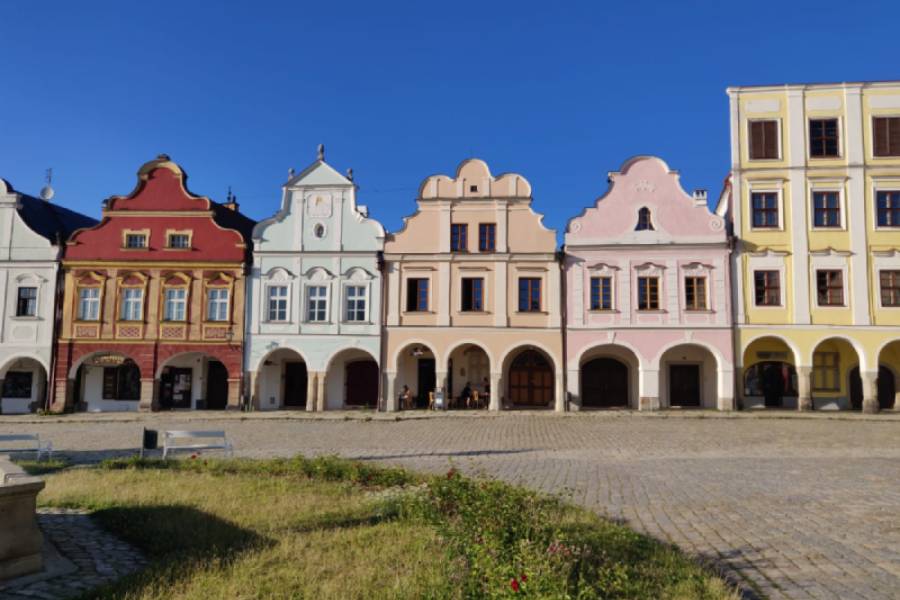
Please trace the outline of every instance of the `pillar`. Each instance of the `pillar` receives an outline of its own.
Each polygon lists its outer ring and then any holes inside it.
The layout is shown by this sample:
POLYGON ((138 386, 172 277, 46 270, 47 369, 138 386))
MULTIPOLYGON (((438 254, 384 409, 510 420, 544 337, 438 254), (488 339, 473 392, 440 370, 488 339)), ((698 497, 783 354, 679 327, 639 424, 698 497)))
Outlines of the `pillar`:
POLYGON ((735 410, 734 385, 734 372, 733 368, 718 369, 717 376, 717 387, 718 391, 717 398, 717 409, 720 411, 731 411, 735 410))
POLYGON ((442 390, 444 394, 444 402, 443 406, 445 409, 449 406, 450 398, 450 392, 447 388, 447 383, 448 373, 445 371, 436 371, 436 385, 435 383, 436 390, 442 390))
POLYGON ((555 395, 554 410, 557 412, 565 412, 565 395, 566 391, 564 385, 564 379, 562 370, 555 373, 555 380, 554 391, 555 395))
POLYGON ((326 372, 319 372, 317 375, 317 386, 316 409, 318 411, 325 411, 327 406, 326 401, 326 372))
POLYGON ((141 378, 139 405, 138 407, 139 411, 144 412, 155 411, 159 409, 157 394, 158 384, 155 379, 149 379, 141 378))
POLYGON ((316 402, 317 384, 316 377, 318 375, 314 372, 308 371, 307 381, 308 380, 307 386, 306 409, 307 412, 314 412, 316 408, 316 402))
POLYGON ((241 410, 241 392, 242 382, 241 378, 228 378, 227 383, 227 399, 226 410, 233 411, 237 411, 241 410))
POLYGON ((492 372, 490 375, 490 385, 489 410, 494 411, 498 411, 502 409, 501 399, 503 390, 502 387, 502 374, 492 372))
POLYGON ((63 413, 71 403, 74 392, 74 388, 75 380, 63 378, 61 379, 56 379, 54 389, 54 396, 51 400, 50 410, 54 413, 63 413))
POLYGON ((877 385, 878 371, 861 371, 860 375, 862 382, 862 391, 863 393, 862 408, 863 413, 873 414, 879 412, 879 404, 877 394, 877 385))
POLYGON ((806 366, 796 366, 797 377, 798 397, 798 411, 809 411, 813 409, 813 400, 811 394, 811 383, 812 367, 806 366))
POLYGON ((250 404, 254 410, 261 410, 261 400, 259 396, 259 388, 258 371, 248 371, 249 383, 250 404))
POLYGON ((579 411, 581 408, 581 400, 579 392, 580 380, 580 371, 577 369, 569 369, 567 372, 567 377, 566 381, 567 393, 569 400, 569 411, 579 411))
POLYGON ((385 379, 384 390, 384 407, 387 412, 394 412, 398 410, 398 390, 396 389, 397 377, 395 372, 385 372, 384 375, 385 379))
POLYGON ((659 393, 659 368, 640 368, 639 373, 639 394, 638 409, 642 411, 654 411, 659 410, 660 406, 659 393))

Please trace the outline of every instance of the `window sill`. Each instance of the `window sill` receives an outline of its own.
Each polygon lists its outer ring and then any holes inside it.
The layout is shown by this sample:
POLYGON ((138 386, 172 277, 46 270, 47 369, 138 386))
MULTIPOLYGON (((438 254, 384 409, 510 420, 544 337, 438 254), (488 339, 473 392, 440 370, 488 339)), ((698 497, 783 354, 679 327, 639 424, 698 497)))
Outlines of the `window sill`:
POLYGON ((618 314, 621 312, 616 309, 589 309, 589 314, 618 314))
POLYGON ((142 251, 147 251, 151 249, 148 247, 121 247, 120 250, 127 251, 135 251, 133 252, 142 251))
POLYGON ((747 161, 755 163, 774 163, 783 161, 783 157, 765 158, 752 158, 748 157, 747 161))
POLYGON ((636 312, 639 314, 665 314, 669 312, 664 309, 638 309, 636 312))
POLYGON ((759 309, 785 309, 785 306, 782 304, 775 305, 763 304, 754 304, 753 307, 759 309))
POLYGON ((715 311, 711 309, 684 309, 684 312, 688 314, 711 314, 715 313, 715 311))
POLYGON ((342 321, 341 324, 347 326, 352 326, 356 325, 363 326, 370 326, 374 324, 370 321, 342 321))
POLYGON ((413 316, 418 315, 432 315, 437 314, 433 311, 404 311, 400 314, 405 315, 409 315, 413 316))
POLYGON ((194 247, 180 248, 169 247, 165 247, 160 250, 167 251, 176 251, 189 252, 194 250, 194 247))
POLYGON ((43 319, 36 315, 16 315, 10 317, 11 320, 18 321, 39 321, 43 319))
POLYGON ((473 315, 488 315, 493 314, 489 311, 481 310, 459 310, 456 314, 460 316, 473 315))
POLYGON ((115 320, 116 325, 117 324, 128 324, 132 325, 139 324, 143 324, 146 322, 142 319, 138 320, 130 320, 119 319, 115 320))
POLYGON ((815 225, 811 227, 811 231, 816 232, 837 232, 846 231, 846 228, 841 225, 829 226, 815 226, 815 225))
POLYGON ((218 325, 220 326, 225 325, 229 326, 233 324, 228 320, 205 320, 201 322, 205 325, 218 325))
POLYGON ((525 311, 519 310, 514 312, 514 314, 523 315, 548 315, 549 313, 545 311, 525 311))
POLYGON ((89 320, 79 319, 73 320, 73 324, 78 325, 91 325, 100 324, 103 322, 99 319, 89 320))

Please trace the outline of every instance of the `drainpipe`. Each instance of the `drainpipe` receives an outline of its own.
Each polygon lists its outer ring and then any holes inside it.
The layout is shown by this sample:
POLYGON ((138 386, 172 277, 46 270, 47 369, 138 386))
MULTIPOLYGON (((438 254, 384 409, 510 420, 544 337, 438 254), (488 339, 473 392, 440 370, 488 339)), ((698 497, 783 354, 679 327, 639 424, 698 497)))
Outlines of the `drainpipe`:
POLYGON ((51 354, 46 392, 44 400, 44 409, 49 413, 52 407, 52 400, 55 396, 56 381, 55 372, 58 360, 58 349, 59 345, 58 338, 61 327, 62 310, 64 301, 64 270, 61 262, 64 242, 58 233, 56 241, 58 249, 56 263, 56 281, 54 293, 52 337, 51 346, 51 354))
POLYGON ((384 389, 384 384, 386 352, 386 284, 387 280, 385 271, 386 265, 383 250, 379 250, 376 255, 377 267, 381 277, 380 287, 381 287, 380 307, 379 342, 379 370, 378 387, 379 411, 387 411, 387 405, 388 399, 383 397, 384 389))
POLYGON ((561 301, 560 305, 561 317, 560 321, 562 349, 562 372, 563 380, 562 385, 564 397, 564 412, 569 412, 569 399, 567 376, 568 378, 567 359, 567 288, 566 273, 564 267, 566 256, 564 243, 556 253, 556 260, 560 269, 560 290, 561 301))

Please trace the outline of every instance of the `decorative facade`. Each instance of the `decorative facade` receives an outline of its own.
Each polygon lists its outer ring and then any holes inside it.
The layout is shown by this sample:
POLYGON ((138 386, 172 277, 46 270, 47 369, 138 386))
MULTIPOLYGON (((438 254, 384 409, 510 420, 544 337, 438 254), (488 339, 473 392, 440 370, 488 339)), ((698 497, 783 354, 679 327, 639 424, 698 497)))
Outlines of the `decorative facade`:
POLYGON ((248 287, 248 329, 246 356, 253 405, 260 410, 287 408, 314 410, 377 407, 379 396, 379 367, 381 363, 382 285, 379 258, 384 242, 384 228, 369 217, 366 207, 356 205, 356 185, 325 162, 321 146, 318 160, 283 185, 281 210, 273 217, 259 223, 254 230, 254 260, 248 287))
POLYGON ((65 240, 75 229, 95 225, 95 220, 51 203, 49 186, 43 191, 48 200, 40 199, 15 191, 9 183, 0 178, 0 309, 3 313, 0 323, 0 414, 31 412, 46 407, 48 374, 52 371, 53 352, 56 317, 55 310, 58 285, 58 267, 65 240))
POLYGON ((61 309, 62 316, 54 373, 53 409, 98 411, 238 408, 241 402, 244 323, 244 274, 249 256, 249 240, 254 222, 239 213, 233 197, 224 205, 188 192, 185 172, 164 154, 140 167, 136 188, 127 196, 113 196, 104 202, 100 224, 76 231, 69 239, 63 264, 64 286, 61 309))
POLYGON ((560 298, 561 268, 557 260, 555 232, 544 227, 531 206, 531 186, 521 175, 509 173, 493 177, 484 161, 472 159, 461 162, 454 177, 439 175, 427 178, 420 187, 416 213, 406 219, 402 230, 388 236, 385 243, 386 311, 384 374, 384 397, 387 410, 423 408, 442 400, 448 407, 515 408, 545 408, 564 410, 563 365, 560 298))
POLYGON ((627 160, 619 172, 609 174, 610 189, 603 197, 568 224, 565 236, 567 322, 566 326, 567 384, 572 409, 627 408, 646 410, 676 407, 733 409, 733 372, 729 248, 724 219, 708 212, 706 192, 685 193, 679 183, 679 175, 657 157, 641 156, 627 160))
POLYGON ((780 406, 805 410, 858 408, 868 412, 896 407, 897 379, 900 374, 900 82, 730 87, 732 173, 717 211, 731 220, 739 242, 733 258, 737 361, 740 373, 739 392, 741 407, 780 406))

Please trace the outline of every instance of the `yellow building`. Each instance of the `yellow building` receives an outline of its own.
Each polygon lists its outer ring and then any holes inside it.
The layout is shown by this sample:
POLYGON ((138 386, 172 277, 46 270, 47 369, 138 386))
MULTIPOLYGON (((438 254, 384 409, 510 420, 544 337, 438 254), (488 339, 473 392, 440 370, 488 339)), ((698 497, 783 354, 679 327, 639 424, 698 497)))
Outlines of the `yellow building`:
POLYGON ((900 82, 878 82, 738 87, 727 89, 730 101, 732 173, 717 212, 731 217, 738 246, 733 258, 738 394, 742 407, 775 406, 809 409, 857 408, 869 412, 897 407, 895 382, 900 374, 900 82))

